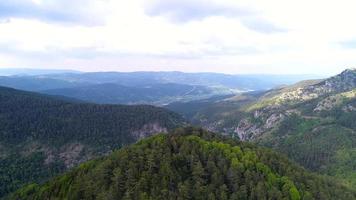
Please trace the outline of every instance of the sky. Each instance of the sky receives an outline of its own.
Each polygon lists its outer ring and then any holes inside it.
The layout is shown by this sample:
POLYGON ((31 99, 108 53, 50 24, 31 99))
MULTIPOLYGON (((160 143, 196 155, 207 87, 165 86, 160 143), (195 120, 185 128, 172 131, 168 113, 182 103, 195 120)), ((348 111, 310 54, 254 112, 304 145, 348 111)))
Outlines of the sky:
POLYGON ((352 0, 300 0, 296 1, 284 0, 128 0, 0 0, 0 68, 21 68, 70 69, 85 71, 174 71, 197 72, 218 72, 234 74, 258 73, 279 74, 335 74, 347 68, 356 67, 356 38, 355 13, 356 2, 352 0))

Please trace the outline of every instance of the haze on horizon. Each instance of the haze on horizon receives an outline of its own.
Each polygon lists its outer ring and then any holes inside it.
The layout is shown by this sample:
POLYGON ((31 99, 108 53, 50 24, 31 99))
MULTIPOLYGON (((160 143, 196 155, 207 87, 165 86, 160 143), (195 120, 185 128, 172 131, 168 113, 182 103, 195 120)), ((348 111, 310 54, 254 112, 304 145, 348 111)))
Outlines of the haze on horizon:
POLYGON ((233 74, 336 74, 347 68, 356 67, 356 26, 353 26, 353 21, 356 17, 354 10, 356 3, 351 0, 329 1, 309 1, 305 0, 295 1, 272 0, 268 1, 250 0, 134 0, 127 1, 114 0, 1 0, 0 5, 0 68, 17 68, 70 69, 84 71, 173 71, 196 72, 219 72, 233 74))

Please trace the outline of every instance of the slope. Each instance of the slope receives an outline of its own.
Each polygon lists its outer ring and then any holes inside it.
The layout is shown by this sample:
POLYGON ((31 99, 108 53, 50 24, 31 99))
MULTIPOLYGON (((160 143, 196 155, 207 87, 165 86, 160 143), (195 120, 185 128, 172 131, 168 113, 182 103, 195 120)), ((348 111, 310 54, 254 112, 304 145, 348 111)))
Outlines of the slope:
POLYGON ((115 152, 107 157, 85 163, 67 173, 52 180, 42 185, 33 184, 19 190, 8 199, 222 199, 291 199, 295 200, 302 199, 320 199, 324 200, 333 199, 345 200, 356 199, 356 192, 334 181, 310 173, 292 163, 283 157, 269 150, 256 147, 252 145, 238 142, 234 140, 222 138, 215 134, 200 129, 190 128, 179 129, 169 135, 159 135, 143 140, 138 143, 115 152))
MULTIPOLYGON (((276 89, 257 95, 247 93, 213 103, 191 115, 191 121, 212 130, 237 137, 243 140, 252 141, 275 149, 286 154, 292 159, 305 167, 314 171, 342 178, 351 185, 356 186, 356 120, 356 69, 349 69, 336 76, 324 80, 306 81, 290 86, 276 89)), ((178 108, 174 111, 180 112, 178 108)))
POLYGON ((150 106, 139 106, 101 105, 63 101, 54 97, 0 87, 0 94, 0 196, 11 191, 28 182, 41 181, 91 158, 108 153, 115 149, 157 132, 163 132, 184 124, 184 120, 179 115, 161 108, 150 106))

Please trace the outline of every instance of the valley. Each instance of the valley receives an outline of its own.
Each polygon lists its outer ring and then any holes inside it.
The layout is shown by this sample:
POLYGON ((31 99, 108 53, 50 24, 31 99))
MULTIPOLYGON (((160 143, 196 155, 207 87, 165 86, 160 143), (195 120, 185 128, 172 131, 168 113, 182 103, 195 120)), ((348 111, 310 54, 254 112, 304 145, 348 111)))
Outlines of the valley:
POLYGON ((187 114, 184 108, 190 108, 192 103, 171 104, 166 107, 179 113, 190 119, 193 124, 201 125, 209 130, 223 133, 244 141, 250 141, 276 150, 283 153, 303 166, 313 171, 337 177, 346 181, 348 185, 356 186, 355 178, 356 174, 355 167, 356 128, 355 123, 356 116, 355 112, 356 104, 356 70, 349 69, 336 76, 323 80, 305 81, 289 86, 258 93, 246 93, 215 101, 205 102, 195 102, 196 111, 187 114))
POLYGON ((0 200, 356 200, 356 29, 354 25, 356 2, 349 0, 329 1, 229 0, 0 0, 0 200))
MULTIPOLYGON (((92 75, 76 73, 71 75, 58 73, 40 76, 51 84, 44 84, 32 76, 8 76, 9 80, 19 80, 17 87, 22 84, 38 92, 18 90, 6 87, 0 87, 0 127, 0 162, 0 197, 12 199, 68 199, 89 198, 77 191, 82 190, 96 198, 104 198, 105 194, 121 198, 162 197, 169 194, 173 198, 187 199, 183 195, 200 195, 198 191, 216 198, 247 198, 271 198, 304 199, 332 199, 336 196, 340 199, 353 199, 356 182, 355 160, 356 136, 355 112, 356 108, 356 70, 349 69, 333 77, 315 80, 306 80, 291 85, 262 90, 243 92, 236 88, 225 86, 200 85, 175 83, 159 80, 154 84, 147 85, 152 79, 117 79, 118 74, 92 75), (135 174, 137 179, 122 178, 133 184, 145 184, 135 192, 127 193, 134 189, 129 185, 123 186, 121 191, 115 191, 111 184, 124 184, 114 182, 100 189, 94 191, 91 178, 104 175, 97 171, 105 163, 116 163, 118 159, 124 159, 130 148, 139 149, 137 153, 156 151, 153 155, 142 153, 144 158, 138 166, 147 166, 146 159, 155 159, 154 154, 164 154, 169 163, 154 161, 158 170, 135 174), (250 156, 251 150, 254 157, 236 157, 245 167, 233 183, 230 176, 233 160, 229 157, 224 157, 222 171, 217 172, 222 179, 215 179, 206 159, 199 161, 205 175, 199 179, 202 185, 196 185, 198 179, 188 179, 190 173, 195 174, 195 164, 183 163, 188 161, 176 160, 176 154, 186 153, 187 157, 192 156, 203 147, 199 147, 193 152, 182 149, 174 144, 186 140, 192 148, 196 142, 216 148, 235 149, 232 144, 246 150, 246 156, 250 156), (172 184, 166 194, 159 192, 167 186, 152 182, 143 182, 146 176, 166 180, 172 184), (179 148, 170 153, 162 140, 176 140, 170 148, 179 148), (88 76, 96 80, 96 85, 87 84, 88 76), (178 129, 191 125, 200 126, 212 132, 190 127, 178 129), (55 84, 74 84, 67 89, 55 84), (313 180, 319 183, 318 189, 311 187, 313 180), (152 190, 145 189, 151 184, 158 189, 152 190), (135 81, 126 86, 120 85, 126 81, 135 81), (87 175, 80 170, 95 170, 87 175), (227 188, 215 187, 218 181, 227 188), (267 171, 260 169, 261 163, 267 166, 267 171), (168 165, 172 171, 161 171, 168 165), (169 135, 152 136, 160 133, 169 133, 169 135), (274 184, 270 183, 270 176, 274 176, 274 184), (245 191, 234 190, 246 186, 245 191), (52 77, 63 77, 53 82, 52 77), (180 165, 184 166, 185 171, 181 171, 180 165), (153 104, 161 107, 139 104, 153 104), (171 177, 172 172, 179 177, 171 177), (196 188, 191 191, 183 188, 196 188), (173 182, 174 178, 182 182, 173 182), (154 147, 149 141, 159 146, 154 147), (305 178, 310 182, 302 182, 305 178), (72 191, 67 189, 73 185, 72 191), (275 153, 270 148, 280 153, 275 153)), ((131 163, 129 168, 115 164, 118 170, 131 170, 139 163, 131 163)), ((204 151, 198 153, 199 157, 217 156, 204 151)), ((216 166, 221 165, 218 161, 218 157, 213 157, 216 166)), ((131 162, 138 162, 138 158, 132 155, 131 162)), ((109 182, 104 176, 101 182, 109 182)))
POLYGON ((47 71, 42 72, 34 69, 27 72, 23 70, 19 70, 18 74, 12 74, 7 69, 2 73, 10 73, 10 76, 0 76, 0 85, 17 89, 73 98, 87 102, 103 104, 128 104, 132 105, 141 104, 147 104, 161 106, 177 102, 188 102, 196 100, 203 100, 218 96, 234 95, 245 91, 256 90, 266 90, 280 85, 289 84, 302 80, 308 77, 316 77, 311 75, 280 75, 277 80, 274 75, 233 75, 214 73, 194 73, 172 72, 133 72, 129 73, 119 72, 92 72, 88 73, 80 72, 70 72, 60 73, 60 71, 47 71))

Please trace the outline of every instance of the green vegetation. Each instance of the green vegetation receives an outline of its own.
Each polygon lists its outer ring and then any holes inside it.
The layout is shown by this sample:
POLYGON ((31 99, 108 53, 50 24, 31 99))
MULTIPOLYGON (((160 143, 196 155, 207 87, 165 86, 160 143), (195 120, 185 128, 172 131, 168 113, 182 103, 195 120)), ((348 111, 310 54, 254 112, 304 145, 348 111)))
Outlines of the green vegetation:
POLYGON ((132 135, 127 134, 131 131, 140 129, 143 125, 149 122, 155 122, 166 128, 173 128, 181 123, 182 119, 176 114, 163 109, 151 106, 133 106, 111 105, 103 105, 80 103, 66 102, 52 97, 39 95, 6 88, 0 88, 0 108, 1 112, 0 131, 0 142, 16 144, 25 141, 30 138, 36 140, 58 146, 74 140, 96 145, 108 145, 116 147, 122 144, 126 144, 133 141, 132 135))
MULTIPOLYGON (((244 140, 248 140, 274 149, 285 154, 291 159, 308 169, 316 172, 333 176, 341 179, 351 186, 356 188, 356 165, 355 161, 356 137, 356 70, 346 70, 340 74, 325 80, 311 81, 306 81, 287 87, 274 89, 255 96, 255 98, 244 98, 252 95, 244 94, 217 102, 213 102, 191 114, 190 119, 200 125, 209 129, 234 136, 240 136, 244 140)), ((178 108, 174 111, 180 112, 178 108)))
POLYGON ((252 114, 244 112, 243 108, 252 102, 250 101, 255 101, 260 94, 261 96, 261 92, 253 92, 244 94, 234 97, 229 96, 225 97, 217 97, 205 100, 189 102, 185 103, 175 103, 167 105, 166 108, 174 111, 182 115, 186 118, 189 119, 192 124, 212 128, 216 131, 231 134, 234 132, 233 128, 229 128, 237 124, 240 120, 246 117, 250 117, 252 114))
POLYGON ((327 113, 328 118, 304 118, 297 115, 293 115, 283 120, 279 126, 275 130, 270 133, 269 137, 265 137, 259 140, 258 143, 275 149, 286 154, 290 158, 307 168, 316 172, 322 173, 338 177, 345 180, 349 185, 356 186, 356 171, 355 173, 356 166, 356 156, 355 152, 356 148, 356 133, 354 128, 355 120, 354 114, 349 113, 345 113, 338 115, 332 115, 327 113))
POLYGON ((310 173, 290 162, 285 158, 269 150, 231 140, 203 130, 190 128, 178 129, 173 133, 168 135, 159 135, 143 140, 138 143, 115 152, 108 157, 88 162, 81 165, 73 170, 42 185, 36 185, 32 184, 19 190, 8 198, 10 199, 223 199, 290 199, 294 200, 303 199, 348 199, 356 199, 356 192, 343 186, 336 182, 310 173))
POLYGON ((5 194, 29 182, 41 182, 66 169, 91 158, 108 153, 115 149, 134 142, 140 138, 158 131, 172 129, 182 125, 184 121, 179 115, 161 108, 150 106, 101 105, 64 101, 54 97, 0 87, 0 197, 5 194))
POLYGON ((25 156, 20 156, 16 154, 10 155, 3 159, 0 159, 0 195, 6 194, 11 192, 17 189, 25 183, 29 183, 31 182, 38 181, 47 177, 52 177, 65 170, 65 165, 61 162, 55 162, 45 165, 43 163, 46 158, 43 152, 38 152, 25 156))

